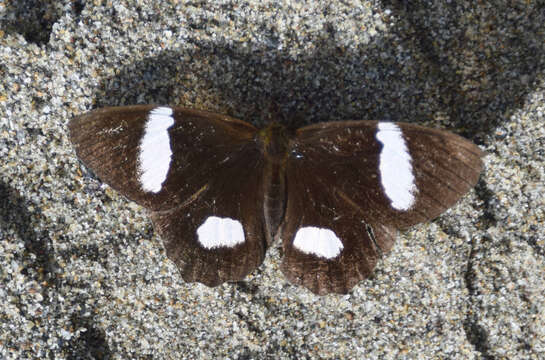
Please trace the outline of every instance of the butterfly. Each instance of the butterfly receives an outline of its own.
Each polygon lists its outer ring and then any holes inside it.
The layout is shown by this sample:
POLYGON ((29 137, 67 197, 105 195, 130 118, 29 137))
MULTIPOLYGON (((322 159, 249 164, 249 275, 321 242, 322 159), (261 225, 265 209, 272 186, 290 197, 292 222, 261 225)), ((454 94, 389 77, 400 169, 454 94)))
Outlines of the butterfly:
POLYGON ((481 172, 483 152, 474 144, 453 133, 406 123, 367 121, 343 121, 319 123, 292 130, 274 122, 261 130, 246 122, 220 114, 178 107, 140 105, 97 109, 75 118, 69 123, 70 137, 78 156, 100 179, 125 196, 149 210, 154 227, 163 240, 167 255, 178 267, 184 280, 214 286, 229 281, 239 281, 262 264, 267 248, 278 238, 282 242, 283 256, 281 268, 286 278, 292 283, 304 286, 315 294, 346 293, 371 274, 379 258, 392 248, 398 231, 436 217, 454 204, 475 185, 481 172))

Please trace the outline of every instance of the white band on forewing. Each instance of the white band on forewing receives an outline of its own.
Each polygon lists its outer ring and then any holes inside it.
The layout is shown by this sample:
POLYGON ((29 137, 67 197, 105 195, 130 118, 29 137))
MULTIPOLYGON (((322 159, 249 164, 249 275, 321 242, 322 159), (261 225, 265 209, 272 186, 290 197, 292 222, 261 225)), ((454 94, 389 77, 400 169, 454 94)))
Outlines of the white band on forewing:
POLYGON ((140 143, 138 162, 139 180, 143 190, 147 192, 157 193, 161 190, 163 182, 166 180, 170 166, 172 155, 168 130, 174 123, 173 110, 168 107, 159 107, 152 110, 145 125, 144 135, 140 143))
POLYGON ((414 204, 416 189, 411 157, 409 152, 401 130, 395 123, 382 122, 378 124, 378 130, 376 136, 377 140, 383 144, 379 159, 379 167, 381 183, 387 197, 390 199, 392 207, 397 210, 408 210, 414 204))

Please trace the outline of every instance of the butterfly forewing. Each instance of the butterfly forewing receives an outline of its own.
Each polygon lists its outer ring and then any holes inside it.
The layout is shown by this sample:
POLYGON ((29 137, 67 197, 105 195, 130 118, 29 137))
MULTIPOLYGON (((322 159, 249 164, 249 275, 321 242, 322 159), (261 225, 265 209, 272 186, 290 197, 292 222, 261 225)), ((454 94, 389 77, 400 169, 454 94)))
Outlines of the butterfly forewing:
POLYGON ((448 132, 402 123, 382 123, 367 121, 354 121, 317 124, 300 129, 291 144, 287 168, 287 209, 281 233, 285 254, 282 270, 291 281, 302 284, 316 293, 345 292, 356 283, 370 274, 380 253, 387 252, 393 244, 396 230, 436 217, 453 204, 476 183, 481 169, 481 151, 467 140, 448 132), (314 251, 323 247, 324 240, 334 249, 338 239, 338 253, 314 251), (335 235, 325 236, 323 231, 303 232, 305 241, 301 243, 301 231, 309 228, 323 229, 335 235))
POLYGON ((73 120, 70 124, 70 134, 79 158, 105 182, 124 195, 150 210, 155 227, 162 236, 168 255, 179 267, 185 280, 214 285, 230 280, 240 280, 262 262, 265 249, 263 234, 263 199, 261 194, 263 159, 255 140, 256 129, 249 124, 221 115, 181 108, 150 106, 131 106, 96 110, 73 120))
POLYGON ((202 188, 218 167, 222 167, 254 138, 256 129, 249 124, 226 116, 183 108, 174 108, 145 105, 136 106, 104 108, 90 112, 72 120, 69 125, 71 138, 79 158, 105 182, 130 199, 152 210, 165 210, 182 203, 202 188))

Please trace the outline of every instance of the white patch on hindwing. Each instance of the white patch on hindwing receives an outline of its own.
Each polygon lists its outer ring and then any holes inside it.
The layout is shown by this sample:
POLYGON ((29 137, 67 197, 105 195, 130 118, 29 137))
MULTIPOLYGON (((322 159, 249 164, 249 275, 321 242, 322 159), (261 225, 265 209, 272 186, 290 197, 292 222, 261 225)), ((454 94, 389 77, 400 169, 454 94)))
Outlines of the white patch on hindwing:
POLYGON ((304 253, 311 254, 327 259, 332 259, 338 256, 343 248, 344 248, 342 243, 335 233, 329 229, 308 226, 306 227, 301 227, 296 234, 293 242, 293 246, 304 253))
POLYGON ((201 224, 197 230, 197 240, 204 248, 209 249, 222 247, 226 247, 230 248, 242 243, 245 241, 244 231, 242 225, 239 221, 229 218, 222 218, 215 216, 210 216, 201 224))

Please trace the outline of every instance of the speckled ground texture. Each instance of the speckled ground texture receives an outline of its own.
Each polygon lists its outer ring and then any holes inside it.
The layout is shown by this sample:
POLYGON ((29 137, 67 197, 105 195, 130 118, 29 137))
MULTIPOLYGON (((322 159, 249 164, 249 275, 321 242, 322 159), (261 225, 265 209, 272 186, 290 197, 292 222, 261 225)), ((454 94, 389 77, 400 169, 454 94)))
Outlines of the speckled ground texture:
POLYGON ((545 9, 543 1, 419 1, 215 1, 3 0, 0 9, 0 359, 306 359, 362 358, 377 359, 545 359, 545 9), (184 282, 169 259, 144 210, 114 192, 80 164, 68 139, 67 124, 72 117, 97 107, 140 103, 182 105, 224 113, 260 125, 269 121, 272 107, 281 122, 301 125, 329 120, 370 119, 405 121, 451 130, 472 140, 488 153, 479 184, 453 208, 434 221, 400 234, 392 252, 379 263, 373 276, 357 285, 348 295, 315 296, 303 288, 288 284, 279 269, 279 243, 269 250, 264 264, 242 282, 212 288, 184 282))

